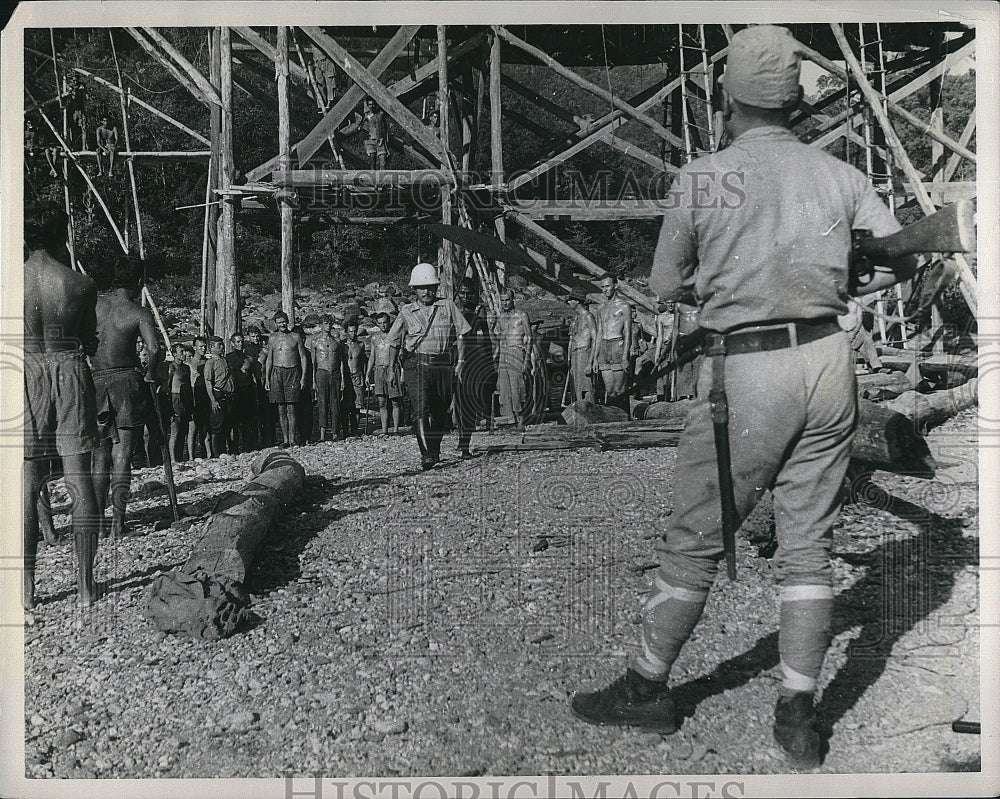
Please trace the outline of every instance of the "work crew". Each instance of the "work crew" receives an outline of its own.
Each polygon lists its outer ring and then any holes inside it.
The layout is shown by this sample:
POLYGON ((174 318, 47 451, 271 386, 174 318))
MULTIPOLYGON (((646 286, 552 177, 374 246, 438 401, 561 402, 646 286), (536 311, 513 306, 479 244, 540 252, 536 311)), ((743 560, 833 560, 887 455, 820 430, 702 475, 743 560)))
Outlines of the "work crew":
POLYGON ((93 572, 96 553, 99 511, 91 473, 91 453, 99 447, 95 388, 85 356, 93 354, 97 348, 96 287, 92 279, 69 268, 64 247, 68 218, 64 211, 52 203, 28 215, 25 236, 28 255, 24 264, 23 310, 24 314, 24 378, 25 382, 23 512, 23 609, 33 609, 35 601, 35 572, 39 525, 38 500, 51 457, 60 456, 65 484, 72 502, 71 513, 77 563, 78 602, 86 607, 99 598, 93 572))
MULTIPOLYGON (((856 391, 851 348, 836 319, 847 310, 851 228, 868 228, 878 237, 900 228, 864 174, 829 154, 798 141, 789 128, 789 117, 801 98, 798 44, 786 28, 754 25, 732 37, 723 82, 722 108, 732 145, 682 167, 674 183, 675 206, 665 214, 649 284, 662 297, 692 289, 700 306, 700 323, 706 334, 706 360, 679 445, 673 490, 674 510, 658 546, 659 562, 653 594, 642 611, 641 648, 624 676, 602 690, 573 697, 572 711, 593 724, 635 725, 668 734, 676 729, 676 709, 667 683, 674 661, 699 620, 724 551, 722 486, 732 485, 737 527, 766 489, 773 488, 778 545, 774 561, 781 605, 778 647, 782 680, 772 732, 794 767, 807 770, 820 764, 821 741, 812 697, 829 639, 833 600, 830 546, 856 422, 856 391), (723 474, 716 457, 716 442, 731 453, 731 473, 723 474)), ((914 258, 881 265, 864 292, 880 290, 913 274, 914 258)))
POLYGON ((109 274, 100 272, 102 288, 112 288, 110 293, 100 295, 97 302, 97 324, 98 346, 91 360, 96 391, 101 444, 94 458, 94 485, 102 517, 109 485, 112 499, 112 521, 110 531, 112 540, 124 532, 126 505, 131 479, 131 460, 135 445, 151 412, 157 373, 164 354, 151 311, 137 304, 142 285, 143 263, 137 258, 123 255, 118 258, 109 274), (140 363, 136 340, 141 336, 149 355, 144 369, 140 363))
POLYGON ((532 331, 529 316, 525 311, 515 308, 513 289, 506 289, 501 296, 501 309, 495 320, 496 359, 498 378, 497 386, 502 416, 512 419, 518 431, 523 431, 526 408, 528 398, 527 383, 531 362, 532 331))
POLYGON ((592 359, 596 336, 596 321, 586 306, 587 294, 582 288, 574 288, 566 301, 575 312, 569 327, 569 375, 573 385, 574 399, 580 400, 592 395, 592 359))
POLYGON ((628 411, 627 389, 629 376, 629 355, 632 345, 633 330, 630 305, 618 294, 617 279, 609 275, 601 279, 600 286, 605 301, 598 308, 596 316, 597 325, 596 342, 593 352, 592 374, 600 374, 605 389, 604 404, 621 407, 628 411))
POLYGON ((403 306, 389 333, 393 363, 400 358, 414 410, 414 426, 423 469, 431 469, 440 459, 441 440, 447 427, 454 382, 463 380, 465 344, 464 337, 471 328, 453 301, 437 297, 438 279, 435 267, 428 263, 419 263, 412 269, 409 283, 418 299, 403 306))

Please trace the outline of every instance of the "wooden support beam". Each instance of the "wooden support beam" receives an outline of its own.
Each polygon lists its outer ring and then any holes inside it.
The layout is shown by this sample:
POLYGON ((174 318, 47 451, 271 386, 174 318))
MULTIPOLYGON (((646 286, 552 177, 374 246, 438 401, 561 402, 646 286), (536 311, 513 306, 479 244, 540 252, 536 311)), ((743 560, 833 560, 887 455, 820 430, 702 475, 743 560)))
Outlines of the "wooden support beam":
POLYGON ((220 105, 224 102, 219 94, 205 77, 163 36, 155 28, 149 27, 141 28, 184 72, 194 83, 210 102, 220 105))
MULTIPOLYGON (((442 170, 449 170, 452 166, 452 155, 450 149, 450 108, 448 58, 446 26, 438 25, 436 30, 437 34, 438 94, 440 121, 440 140, 443 148, 441 164, 442 170)), ((439 253, 439 275, 441 296, 453 297, 454 271, 453 255, 454 251, 451 243, 447 238, 442 238, 439 253)), ((441 185, 441 202, 442 224, 452 225, 452 198, 450 188, 446 183, 441 185)))
MULTIPOLYGON (((240 319, 238 271, 235 248, 235 197, 225 196, 221 205, 218 222, 215 334, 226 340, 239 329, 240 319)), ((233 149, 232 65, 229 28, 223 25, 220 30, 220 75, 221 123, 219 155, 219 185, 225 190, 231 186, 235 170, 233 149)))
MULTIPOLYGON (((959 143, 967 147, 971 141, 976 129, 976 115, 975 110, 972 111, 959 140, 959 143)), ((943 181, 948 182, 954 175, 961 160, 959 154, 953 153, 949 158, 942 175, 943 181)))
MULTIPOLYGON (((282 192, 278 197, 280 220, 280 265, 282 310, 288 315, 290 328, 294 323, 293 242, 293 218, 294 192, 282 192)), ((279 155, 283 169, 289 169, 292 164, 290 145, 290 128, 288 86, 289 67, 288 32, 286 26, 278 26, 277 31, 277 50, 275 60, 277 87, 279 155)))
MULTIPOLYGON (((581 266, 589 273, 595 277, 602 278, 608 275, 607 271, 566 244, 560 239, 524 215, 514 210, 510 210, 505 216, 527 231, 533 234, 568 259, 581 266)), ((624 282, 619 282, 618 286, 621 294, 646 311, 655 315, 657 311, 655 300, 642 294, 624 282)))
POLYGON ((168 71, 178 82, 182 86, 200 102, 210 107, 214 104, 211 99, 200 90, 198 86, 189 78, 165 55, 158 51, 138 28, 126 27, 125 30, 131 35, 144 51, 168 71))
POLYGON ((332 59, 408 134, 429 152, 445 161, 448 157, 440 140, 374 76, 344 48, 318 27, 308 26, 301 29, 332 59))
MULTIPOLYGON (((248 26, 232 26, 231 30, 243 39, 255 49, 266 57, 271 62, 276 62, 280 56, 276 47, 272 46, 265 38, 248 26)), ((309 86, 309 76, 305 69, 295 62, 289 62, 289 75, 309 86)))
MULTIPOLYGON (((109 30, 109 39, 119 88, 123 90, 119 92, 120 110, 122 118, 124 143, 127 151, 131 151, 130 127, 122 76, 112 32, 109 30)), ((131 197, 133 202, 140 259, 145 260, 145 250, 138 191, 135 177, 134 158, 129 158, 126 163, 130 183, 131 197)), ((169 339, 167 341, 167 351, 170 351, 169 339)), ((154 307, 151 296, 149 297, 150 305, 154 307)))
POLYGON ((292 169, 275 171, 272 175, 272 185, 281 187, 302 188, 321 186, 336 186, 374 188, 398 187, 416 185, 438 186, 455 184, 455 176, 452 171, 437 169, 411 170, 380 170, 362 169, 354 170, 308 169, 298 170, 292 169))
MULTIPOLYGON (((882 98, 871 85, 860 64, 852 51, 841 26, 836 23, 830 23, 830 27, 859 88, 865 96, 885 134, 886 140, 900 166, 913 186, 917 200, 926 215, 931 215, 937 210, 932 201, 884 109, 881 102, 882 98)), ((977 280, 966 260, 961 254, 956 253, 953 257, 958 266, 961 279, 959 286, 971 311, 977 314, 977 280)))
MULTIPOLYGON (((878 98, 880 106, 883 100, 889 111, 915 127, 921 132, 942 144, 951 151, 972 162, 976 163, 976 155, 966 147, 917 117, 899 104, 895 99, 901 99, 942 76, 949 66, 955 63, 959 57, 956 52, 956 56, 932 69, 902 89, 890 93, 888 97, 872 89, 873 95, 867 96, 870 104, 873 98, 878 98)), ((802 51, 805 56, 822 68, 846 81, 848 77, 847 71, 818 52, 802 44, 802 51)), ((967 50, 974 53, 974 42, 970 42, 958 51, 963 54, 967 50)))
POLYGON ((565 67, 543 51, 512 34, 502 26, 494 26, 494 29, 501 38, 536 58, 551 69, 582 88, 609 102, 616 108, 622 111, 651 130, 664 140, 677 145, 680 141, 673 133, 643 111, 635 107, 606 90, 565 67))
MULTIPOLYGON (((219 106, 209 105, 209 119, 212 153, 210 160, 206 188, 206 204, 203 233, 202 296, 201 335, 207 335, 215 331, 216 307, 216 268, 218 253, 218 221, 219 215, 218 204, 209 202, 213 190, 219 188, 221 183, 220 174, 221 110, 219 106)), ((213 26, 208 33, 209 55, 209 78, 218 91, 221 86, 221 60, 220 51, 221 29, 213 26)))
POLYGON ((568 221, 613 221, 635 219, 654 219, 662 217, 665 212, 665 204, 663 200, 606 198, 595 200, 578 200, 548 199, 524 200, 510 204, 511 209, 532 220, 568 221))
MULTIPOLYGON (((204 158, 211 155, 211 150, 153 151, 133 151, 129 149, 116 151, 116 158, 129 158, 152 159, 160 158, 169 159, 204 158)), ((96 157, 96 150, 79 150, 70 152, 75 158, 88 157, 96 157)))
POLYGON ((119 94, 125 96, 127 104, 135 103, 205 145, 210 145, 209 139, 131 93, 80 67, 73 67, 74 71, 119 94))

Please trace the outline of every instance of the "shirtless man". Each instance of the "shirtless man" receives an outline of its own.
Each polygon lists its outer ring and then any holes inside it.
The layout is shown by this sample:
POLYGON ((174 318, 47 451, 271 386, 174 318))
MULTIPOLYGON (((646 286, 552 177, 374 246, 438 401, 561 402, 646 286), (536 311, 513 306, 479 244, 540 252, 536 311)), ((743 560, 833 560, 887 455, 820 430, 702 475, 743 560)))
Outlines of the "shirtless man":
POLYGON ((172 458, 176 461, 183 460, 184 443, 193 413, 193 395, 190 377, 190 369, 187 363, 189 356, 193 354, 193 349, 184 344, 173 344, 172 351, 174 357, 169 369, 172 416, 169 438, 169 447, 172 458))
POLYGON ((131 480, 131 460, 137 430, 140 436, 145 424, 150 401, 150 384, 154 384, 163 355, 152 313, 137 303, 142 284, 142 263, 132 256, 119 256, 103 288, 111 288, 110 293, 100 295, 97 302, 98 347, 91 359, 96 390, 101 446, 94 458, 94 485, 103 519, 109 484, 111 488, 112 509, 111 540, 124 532, 126 502, 131 480), (144 369, 140 363, 136 344, 140 335, 150 356, 144 369))
POLYGON ((188 433, 188 440, 190 457, 194 459, 196 455, 196 447, 200 444, 204 451, 205 458, 212 458, 211 436, 209 428, 211 412, 204 376, 204 368, 207 352, 207 339, 203 336, 196 336, 192 341, 193 353, 188 359, 193 395, 193 421, 188 433))
POLYGON ((280 310, 273 318, 277 329, 269 337, 264 361, 265 388, 269 393, 270 403, 277 405, 280 426, 285 446, 296 445, 296 406, 300 393, 305 388, 307 357, 302 338, 289 330, 289 317, 280 310))
POLYGON ((592 358, 596 335, 596 321, 586 306, 586 292, 578 288, 572 291, 567 301, 576 314, 570 322, 569 332, 570 372, 576 401, 580 400, 592 394, 592 358))
POLYGON ((23 506, 24 521, 23 532, 24 560, 23 605, 26 611, 34 607, 35 593, 34 577, 39 528, 37 500, 51 457, 57 454, 61 458, 65 484, 72 500, 72 520, 78 569, 78 592, 80 605, 91 605, 98 597, 92 570, 96 553, 99 513, 91 473, 91 452, 98 447, 97 418, 94 385, 85 357, 97 350, 96 289, 93 280, 70 269, 61 262, 67 226, 67 215, 54 205, 42 208, 25 232, 29 254, 24 265, 24 352, 25 398, 23 506))
POLYGON ((606 301, 597 309, 597 321, 596 345, 593 352, 591 369, 593 373, 600 372, 605 388, 605 404, 628 408, 626 394, 628 379, 629 355, 632 344, 632 323, 630 306, 617 292, 617 279, 609 275, 601 279, 600 287, 606 301))
POLYGON ((101 123, 96 132, 96 145, 97 173, 98 177, 106 172, 109 177, 113 175, 116 154, 118 147, 118 129, 116 125, 110 125, 108 117, 101 118, 101 123), (106 161, 107 169, 103 168, 106 161))
POLYGON ((332 431, 332 437, 336 440, 340 440, 339 430, 340 422, 340 398, 342 387, 342 380, 344 349, 339 337, 331 334, 333 319, 327 314, 320 317, 320 330, 307 340, 306 346, 312 354, 313 370, 313 382, 319 426, 319 441, 325 441, 327 430, 332 431))
POLYGON ((391 345, 387 335, 390 328, 391 317, 387 312, 378 312, 376 318, 379 330, 371 336, 371 353, 366 372, 366 380, 373 394, 377 397, 382 435, 386 436, 390 434, 389 421, 391 411, 393 426, 390 432, 398 433, 401 423, 401 389, 398 371, 391 360, 391 345))
POLYGON ((530 321, 527 313, 514 307, 514 291, 509 289, 502 295, 502 309, 494 322, 497 347, 495 356, 498 372, 498 389, 503 417, 512 416, 517 430, 524 430, 524 408, 527 397, 526 378, 530 365, 532 335, 530 321))
POLYGON ((342 422, 351 435, 357 434, 360 420, 360 411, 359 400, 365 393, 365 377, 367 362, 367 356, 364 344, 358 340, 359 325, 356 318, 347 319, 345 330, 347 338, 345 344, 345 363, 346 369, 342 410, 344 414, 342 422))

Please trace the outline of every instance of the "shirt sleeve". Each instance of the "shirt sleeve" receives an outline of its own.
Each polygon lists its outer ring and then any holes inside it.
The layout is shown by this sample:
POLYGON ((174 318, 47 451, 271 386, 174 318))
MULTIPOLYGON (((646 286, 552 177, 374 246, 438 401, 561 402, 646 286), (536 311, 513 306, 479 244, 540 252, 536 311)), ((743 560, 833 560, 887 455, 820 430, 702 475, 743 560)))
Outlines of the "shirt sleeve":
POLYGON ((852 225, 852 229, 870 229, 874 238, 890 235, 900 230, 901 226, 885 203, 868 180, 859 173, 863 184, 856 208, 852 225))
POLYGON ((689 189, 691 184, 683 168, 675 180, 665 201, 666 209, 654 255, 649 282, 649 287, 661 297, 665 299, 677 294, 679 290, 690 290, 694 283, 694 273, 697 266, 697 237, 693 221, 691 199, 689 189))
POLYGON ((457 306, 453 301, 448 299, 449 309, 454 327, 458 336, 462 336, 468 333, 471 329, 471 327, 457 306))
POLYGON ((387 335, 387 339, 390 345, 400 348, 403 335, 405 323, 401 312, 394 321, 392 326, 387 335))

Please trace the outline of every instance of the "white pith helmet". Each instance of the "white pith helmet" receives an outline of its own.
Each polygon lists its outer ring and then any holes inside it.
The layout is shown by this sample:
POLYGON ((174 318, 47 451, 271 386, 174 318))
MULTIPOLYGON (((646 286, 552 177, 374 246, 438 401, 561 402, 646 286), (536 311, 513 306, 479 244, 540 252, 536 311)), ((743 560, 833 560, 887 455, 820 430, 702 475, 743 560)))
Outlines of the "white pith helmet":
POLYGON ((409 286, 413 287, 418 286, 423 286, 440 285, 435 266, 429 263, 419 263, 412 269, 409 282, 409 286))

